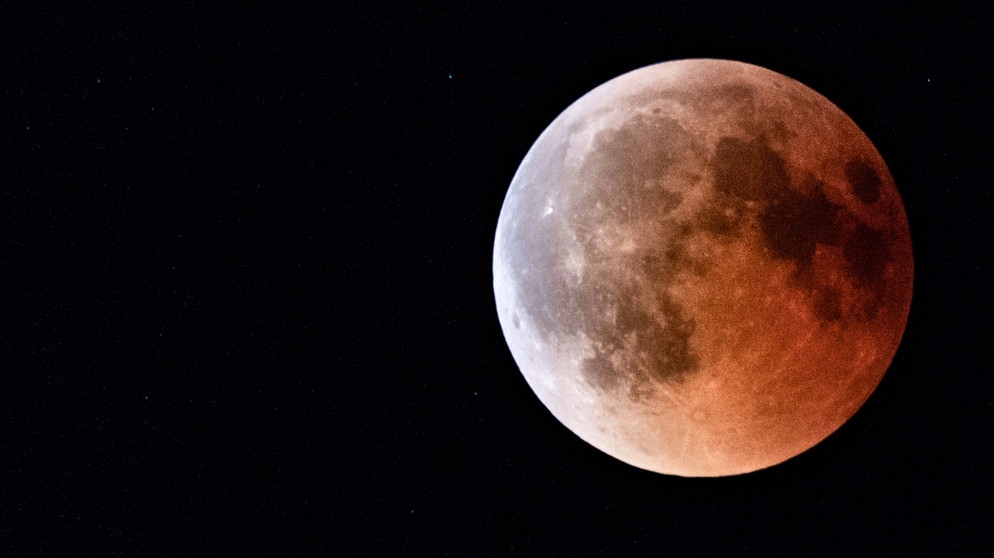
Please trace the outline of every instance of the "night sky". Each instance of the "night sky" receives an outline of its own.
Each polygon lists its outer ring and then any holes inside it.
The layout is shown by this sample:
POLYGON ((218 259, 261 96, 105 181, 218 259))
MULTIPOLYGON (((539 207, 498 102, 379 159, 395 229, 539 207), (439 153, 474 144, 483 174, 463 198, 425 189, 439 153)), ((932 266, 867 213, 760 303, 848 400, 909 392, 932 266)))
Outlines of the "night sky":
POLYGON ((79 8, 0 7, 0 177, 0 556, 196 556, 865 555, 979 556, 992 554, 992 386, 990 358, 992 264, 994 21, 981 7, 874 11, 865 5, 729 11, 714 3, 568 8, 374 6, 361 2, 305 4, 190 2, 88 4, 79 8), (736 478, 687 479, 641 471, 597 451, 560 425, 532 394, 503 341, 493 298, 491 260, 497 216, 514 171, 538 134, 569 104, 604 81, 650 63, 695 57, 728 58, 759 65, 799 80, 834 102, 866 132, 886 160, 906 204, 915 254, 915 286, 908 327, 891 369, 863 409, 825 442, 779 466, 736 478))

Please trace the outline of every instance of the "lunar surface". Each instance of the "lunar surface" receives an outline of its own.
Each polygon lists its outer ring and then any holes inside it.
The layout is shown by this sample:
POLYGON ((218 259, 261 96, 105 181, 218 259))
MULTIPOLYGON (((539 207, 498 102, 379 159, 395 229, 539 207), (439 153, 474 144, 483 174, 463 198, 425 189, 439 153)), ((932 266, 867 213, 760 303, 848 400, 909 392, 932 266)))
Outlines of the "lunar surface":
POLYGON ((799 82, 760 67, 722 60, 679 60, 638 69, 599 86, 568 107, 537 139, 513 178, 498 220, 493 258, 494 287, 500 323, 514 359, 534 393, 559 421, 594 447, 642 469, 682 476, 726 476, 767 468, 806 451, 838 429, 870 396, 892 361, 905 327, 911 302, 913 265, 907 217, 891 174, 870 140, 837 106, 799 82))

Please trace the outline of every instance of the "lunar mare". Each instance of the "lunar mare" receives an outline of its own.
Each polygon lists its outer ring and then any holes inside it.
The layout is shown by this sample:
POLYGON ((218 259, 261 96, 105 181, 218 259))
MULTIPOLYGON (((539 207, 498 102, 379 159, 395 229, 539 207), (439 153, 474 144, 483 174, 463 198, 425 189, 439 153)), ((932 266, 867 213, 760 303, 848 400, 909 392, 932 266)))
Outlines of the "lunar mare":
POLYGON ((616 78, 587 93, 556 118, 529 150, 512 181, 498 220, 492 261, 498 316, 511 353, 532 390, 559 421, 593 446, 632 465, 661 473, 688 476, 722 476, 749 472, 783 462, 820 442, 852 416, 875 389, 896 353, 910 309, 913 267, 909 229, 902 202, 886 164, 865 134, 834 104, 797 81, 756 66, 723 60, 683 60, 646 67, 616 78))

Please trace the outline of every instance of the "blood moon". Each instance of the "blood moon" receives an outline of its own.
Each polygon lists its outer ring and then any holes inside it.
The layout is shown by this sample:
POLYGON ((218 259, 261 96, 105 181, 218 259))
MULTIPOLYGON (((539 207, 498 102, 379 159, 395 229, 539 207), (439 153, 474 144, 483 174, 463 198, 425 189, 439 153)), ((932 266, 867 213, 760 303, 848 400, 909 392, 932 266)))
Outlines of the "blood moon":
POLYGON ((499 318, 508 345, 527 382, 553 415, 581 438, 610 455, 643 469, 684 476, 723 476, 749 472, 783 462, 815 445, 848 421, 874 390, 894 357, 905 327, 911 301, 913 262, 907 218, 896 186, 881 156, 855 123, 831 102, 795 80, 757 66, 723 60, 679 60, 638 69, 599 86, 568 107, 537 139, 512 180, 498 220, 493 259, 494 287, 499 318))

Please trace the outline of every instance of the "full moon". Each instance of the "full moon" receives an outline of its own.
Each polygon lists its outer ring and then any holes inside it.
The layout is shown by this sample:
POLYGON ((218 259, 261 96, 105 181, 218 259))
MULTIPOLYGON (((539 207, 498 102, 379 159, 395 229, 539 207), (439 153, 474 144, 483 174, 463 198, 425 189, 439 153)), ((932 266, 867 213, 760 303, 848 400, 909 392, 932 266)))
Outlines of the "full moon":
POLYGON ((667 62, 631 71, 592 90, 563 111, 536 140, 513 177, 498 219, 493 257, 496 308, 505 338, 520 371, 539 399, 561 423, 594 447, 631 465, 665 474, 698 477, 737 475, 776 465, 811 448, 842 426, 872 394, 894 357, 906 325, 912 297, 913 260, 907 215, 891 174, 878 151, 856 124, 829 100, 795 80, 763 68, 734 61, 698 59, 667 62))

